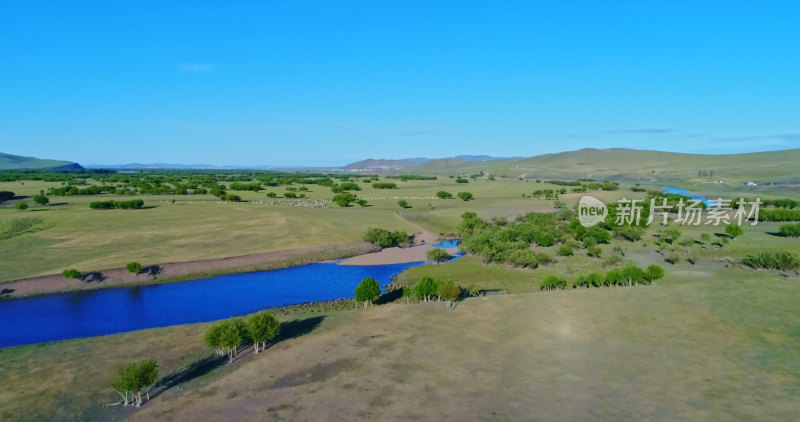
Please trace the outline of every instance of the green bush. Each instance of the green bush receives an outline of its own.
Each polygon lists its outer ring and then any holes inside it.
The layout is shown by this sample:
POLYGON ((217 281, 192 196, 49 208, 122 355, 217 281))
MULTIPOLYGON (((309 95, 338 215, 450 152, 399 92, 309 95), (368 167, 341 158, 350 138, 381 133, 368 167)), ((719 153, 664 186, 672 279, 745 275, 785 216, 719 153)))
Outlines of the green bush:
POLYGON ((18 211, 23 211, 27 209, 29 207, 26 201, 20 201, 15 204, 15 209, 18 211))
POLYGON ((403 200, 399 200, 397 204, 402 208, 409 208, 407 201, 403 200))
POLYGON ((377 300, 380 295, 380 284, 374 279, 369 277, 365 277, 354 290, 356 301, 365 303, 364 304, 365 309, 368 305, 368 304, 377 300))
POLYGON ((572 256, 574 253, 573 248, 567 245, 562 245, 558 248, 557 252, 559 256, 572 256))
POLYGON ((265 195, 270 198, 275 198, 277 197, 277 193, 275 192, 269 192, 265 195))
POLYGON ((374 183, 373 182, 372 187, 376 189, 397 189, 397 187, 396 183, 390 182, 380 182, 378 183, 374 183))
POLYGON ((392 232, 388 230, 379 228, 369 228, 363 237, 364 240, 378 246, 383 248, 403 245, 404 246, 409 244, 412 238, 404 231, 396 231, 392 232))
POLYGON ((602 252, 602 250, 598 247, 595 246, 587 248, 587 255, 591 257, 599 258, 601 256, 602 252))
POLYGON ((108 209, 140 209, 144 205, 144 201, 140 199, 134 199, 136 200, 120 201, 115 201, 111 200, 105 201, 96 201, 90 203, 90 208, 95 209, 103 210, 108 209))
POLYGON ((438 191, 436 194, 437 197, 443 199, 449 199, 453 197, 454 196, 450 193, 445 191, 438 191))
POLYGON ((472 193, 468 192, 458 192, 457 194, 458 198, 464 201, 468 201, 474 198, 472 193))
POLYGON ((428 250, 426 254, 427 258, 433 262, 438 263, 446 261, 453 257, 447 253, 444 249, 438 248, 433 248, 435 249, 428 250))
POLYGON ((62 275, 66 278, 76 279, 80 278, 81 274, 78 270, 74 269, 67 269, 62 272, 62 275))
POLYGON ((735 238, 743 234, 743 230, 741 226, 733 224, 732 224, 725 226, 725 233, 732 238, 735 238))
POLYGON ((436 294, 438 289, 438 283, 433 279, 429 277, 423 277, 413 288, 413 293, 416 298, 420 300, 427 301, 431 300, 436 294))
POLYGON ((776 269, 784 271, 793 270, 800 268, 800 260, 797 255, 792 252, 785 251, 773 252, 768 252, 764 251, 754 255, 749 255, 741 261, 745 265, 755 269, 776 269))
POLYGON ((332 199, 332 201, 341 207, 347 207, 353 202, 357 200, 356 194, 346 193, 341 193, 336 195, 332 199))
POLYGON ((789 237, 800 237, 800 224, 784 224, 779 227, 779 232, 782 236, 789 237))
POLYGON ((142 272, 142 268, 143 268, 141 264, 137 262, 131 262, 127 264, 126 265, 126 270, 131 273, 138 274, 142 272))
POLYGON ((547 291, 554 290, 558 290, 566 288, 567 284, 566 279, 560 276, 554 274, 550 274, 544 278, 540 285, 541 290, 545 290, 547 291))

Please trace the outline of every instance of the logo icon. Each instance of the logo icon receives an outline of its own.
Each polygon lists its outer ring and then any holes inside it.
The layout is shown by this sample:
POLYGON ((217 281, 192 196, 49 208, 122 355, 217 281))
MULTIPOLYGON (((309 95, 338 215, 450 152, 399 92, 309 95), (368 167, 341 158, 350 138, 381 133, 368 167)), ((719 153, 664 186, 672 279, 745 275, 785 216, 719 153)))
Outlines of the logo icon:
POLYGON ((603 221, 608 213, 607 207, 599 200, 591 196, 585 196, 580 199, 578 206, 578 218, 581 225, 585 227, 591 227, 603 221))

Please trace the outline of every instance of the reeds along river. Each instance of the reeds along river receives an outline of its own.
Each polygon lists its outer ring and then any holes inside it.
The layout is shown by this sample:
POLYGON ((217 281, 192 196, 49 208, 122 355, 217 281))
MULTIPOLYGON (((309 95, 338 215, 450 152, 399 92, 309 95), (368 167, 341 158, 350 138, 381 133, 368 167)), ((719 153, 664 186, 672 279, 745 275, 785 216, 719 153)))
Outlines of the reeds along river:
POLYGON ((347 266, 334 263, 319 263, 277 270, 226 275, 206 279, 183 282, 90 290, 0 301, 0 347, 4 347, 83 337, 96 336, 164 326, 211 321, 246 314, 273 307, 302 303, 353 297, 355 287, 364 277, 372 277, 383 285, 390 284, 392 276, 424 262, 361 266, 347 266))

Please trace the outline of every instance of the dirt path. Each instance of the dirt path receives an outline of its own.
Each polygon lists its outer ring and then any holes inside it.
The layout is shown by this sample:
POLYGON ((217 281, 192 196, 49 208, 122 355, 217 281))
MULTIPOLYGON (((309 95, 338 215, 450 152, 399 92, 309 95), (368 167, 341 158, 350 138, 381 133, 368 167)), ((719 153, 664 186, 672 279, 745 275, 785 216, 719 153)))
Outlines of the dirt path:
POLYGON ((228 273, 266 270, 336 259, 370 252, 375 248, 367 243, 355 243, 320 247, 285 250, 231 257, 182 262, 175 262, 159 264, 160 272, 154 279, 145 274, 136 275, 128 272, 123 268, 116 268, 95 271, 102 276, 103 281, 82 282, 57 274, 12 281, 0 284, 0 288, 6 297, 17 297, 66 291, 85 290, 130 284, 186 280, 194 276, 199 278, 228 273))

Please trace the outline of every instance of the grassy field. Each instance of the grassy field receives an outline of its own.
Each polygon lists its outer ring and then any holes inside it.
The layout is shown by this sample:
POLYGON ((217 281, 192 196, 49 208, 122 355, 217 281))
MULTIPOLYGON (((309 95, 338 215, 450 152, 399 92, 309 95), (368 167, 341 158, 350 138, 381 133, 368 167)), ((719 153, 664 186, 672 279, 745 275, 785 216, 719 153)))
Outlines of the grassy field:
POLYGON ((3 420, 102 420, 123 417, 146 420, 312 419, 317 420, 509 420, 793 420, 800 411, 795 399, 800 390, 800 364, 795 357, 800 341, 795 309, 800 297, 798 280, 769 273, 720 268, 696 270, 689 276, 674 272, 659 285, 534 293, 468 299, 449 312, 440 304, 393 304, 370 309, 288 317, 300 319, 295 330, 261 356, 243 355, 236 362, 195 371, 138 411, 102 406, 117 400, 105 384, 117 363, 153 356, 166 375, 207 355, 201 339, 207 324, 170 327, 109 336, 0 350, 0 415, 3 420))
MULTIPOLYGON (((131 261, 151 264, 225 257, 280 250, 358 242, 368 227, 376 227, 413 232, 417 229, 409 221, 437 234, 453 233, 463 211, 474 211, 486 216, 513 216, 536 210, 553 210, 553 201, 521 198, 537 189, 558 187, 513 179, 490 181, 480 179, 462 185, 446 176, 434 181, 395 181, 399 189, 381 190, 372 188, 371 183, 360 183, 362 190, 356 193, 370 202, 367 207, 352 206, 344 209, 332 204, 327 209, 273 204, 268 201, 291 201, 267 198, 266 192, 275 192, 281 196, 286 192, 285 187, 271 187, 259 192, 237 192, 245 202, 223 202, 210 195, 138 195, 133 197, 108 195, 51 197, 49 206, 32 205, 27 212, 17 212, 10 201, 0 206, 0 228, 23 216, 42 219, 41 230, 0 241, 4 258, 0 266, 0 281, 5 281, 60 272, 67 268, 89 271, 120 267, 131 261), (109 199, 124 200, 139 197, 146 203, 143 210, 91 210, 89 202, 109 199), (473 192, 476 199, 466 202, 456 199, 441 200, 435 196, 441 189, 455 194, 461 191, 473 192), (404 198, 410 207, 402 210, 396 203, 404 198)), ((32 196, 43 190, 61 185, 55 182, 27 181, 0 183, 0 189, 14 192, 19 196, 32 196)), ((306 193, 308 202, 315 199, 328 200, 334 195, 329 188, 314 186, 306 193)), ((631 193, 622 190, 614 192, 593 192, 595 196, 604 200, 615 200, 631 193)), ((582 194, 566 194, 560 199, 569 204, 577 202, 582 194)))

